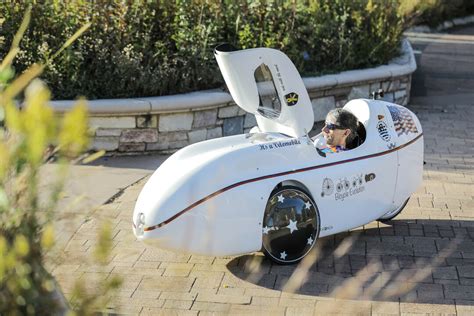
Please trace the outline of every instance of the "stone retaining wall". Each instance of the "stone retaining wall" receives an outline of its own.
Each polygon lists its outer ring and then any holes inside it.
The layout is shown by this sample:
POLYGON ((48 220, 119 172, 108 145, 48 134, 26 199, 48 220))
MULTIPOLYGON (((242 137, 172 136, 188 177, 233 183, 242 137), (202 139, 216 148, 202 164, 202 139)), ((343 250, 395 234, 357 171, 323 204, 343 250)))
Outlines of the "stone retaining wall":
MULTIPOLYGON (((228 93, 220 91, 205 91, 180 95, 151 98, 90 101, 90 127, 96 130, 91 148, 95 150, 104 149, 109 152, 126 153, 136 153, 151 152, 170 153, 190 144, 209 139, 248 132, 256 123, 254 115, 245 112, 236 105, 228 93)), ((353 98, 368 98, 370 93, 381 88, 386 92, 384 100, 406 105, 409 99, 412 72, 416 69, 413 53, 409 44, 406 40, 402 46, 403 56, 393 60, 390 64, 370 69, 349 71, 338 74, 304 79, 315 113, 315 121, 322 121, 329 110, 342 106, 353 98)), ((72 107, 73 101, 53 101, 52 104, 58 113, 72 107)))

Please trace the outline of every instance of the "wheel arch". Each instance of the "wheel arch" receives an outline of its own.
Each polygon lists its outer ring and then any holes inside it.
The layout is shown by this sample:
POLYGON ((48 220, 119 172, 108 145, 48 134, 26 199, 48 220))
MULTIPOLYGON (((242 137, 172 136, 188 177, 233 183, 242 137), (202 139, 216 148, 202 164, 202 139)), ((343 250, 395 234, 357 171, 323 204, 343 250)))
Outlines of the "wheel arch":
POLYGON ((308 187, 300 181, 292 179, 288 179, 280 182, 273 188, 272 193, 276 190, 284 186, 291 186, 296 187, 302 190, 315 202, 316 202, 308 187))

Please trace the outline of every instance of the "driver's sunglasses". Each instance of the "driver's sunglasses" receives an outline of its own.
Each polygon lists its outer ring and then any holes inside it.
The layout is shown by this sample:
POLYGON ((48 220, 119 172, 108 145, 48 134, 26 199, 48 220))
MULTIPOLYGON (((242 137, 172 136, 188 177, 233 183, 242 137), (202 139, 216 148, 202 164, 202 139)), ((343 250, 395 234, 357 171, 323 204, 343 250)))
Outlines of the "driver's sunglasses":
POLYGON ((344 129, 340 126, 332 123, 325 122, 324 128, 326 128, 330 130, 340 129, 344 129))

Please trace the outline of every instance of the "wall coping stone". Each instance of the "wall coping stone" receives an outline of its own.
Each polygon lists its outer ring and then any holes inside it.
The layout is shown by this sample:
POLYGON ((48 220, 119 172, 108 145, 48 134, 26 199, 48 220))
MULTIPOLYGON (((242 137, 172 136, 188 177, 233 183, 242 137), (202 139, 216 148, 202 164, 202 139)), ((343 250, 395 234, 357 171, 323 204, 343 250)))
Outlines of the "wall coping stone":
MULTIPOLYGON (((154 97, 131 98, 121 99, 103 99, 87 101, 89 113, 93 116, 111 115, 150 114, 176 112, 196 110, 201 110, 205 108, 234 102, 230 94, 219 89, 213 89, 182 94, 154 97)), ((362 82, 379 80, 384 78, 389 79, 413 73, 416 69, 416 62, 414 56, 413 50, 407 39, 403 39, 401 47, 402 55, 391 60, 389 64, 371 68, 345 71, 337 74, 326 75, 317 77, 304 77, 303 81, 308 91, 329 89, 339 86, 343 86, 362 82)), ((49 102, 56 112, 64 112, 69 110, 77 102, 70 100, 58 100, 49 102)))

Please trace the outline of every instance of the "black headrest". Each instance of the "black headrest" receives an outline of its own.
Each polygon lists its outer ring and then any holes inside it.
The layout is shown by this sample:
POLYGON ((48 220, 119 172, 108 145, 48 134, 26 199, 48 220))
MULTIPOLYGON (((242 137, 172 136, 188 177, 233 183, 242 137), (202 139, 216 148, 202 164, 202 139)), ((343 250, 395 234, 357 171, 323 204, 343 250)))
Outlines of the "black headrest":
POLYGON ((345 145, 349 149, 353 149, 359 146, 365 141, 366 135, 366 131, 364 126, 362 123, 358 122, 357 132, 356 130, 355 135, 355 136, 352 141, 345 145))

